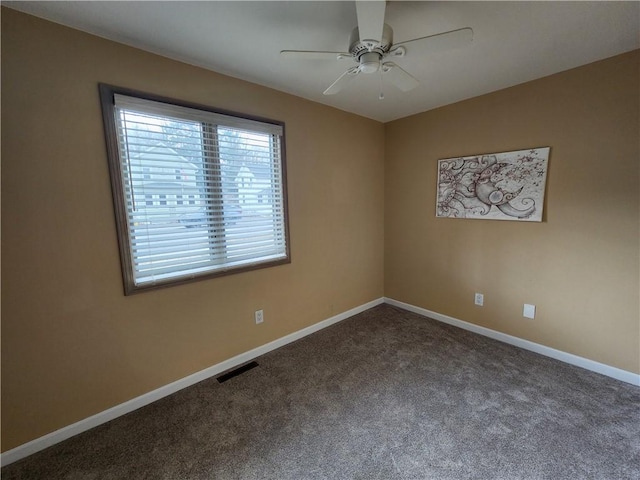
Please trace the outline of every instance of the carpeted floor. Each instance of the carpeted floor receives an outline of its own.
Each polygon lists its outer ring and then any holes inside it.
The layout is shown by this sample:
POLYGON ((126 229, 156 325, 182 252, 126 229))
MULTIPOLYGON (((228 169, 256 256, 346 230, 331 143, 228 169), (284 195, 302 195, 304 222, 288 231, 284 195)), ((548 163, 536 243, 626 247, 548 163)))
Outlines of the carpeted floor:
POLYGON ((640 479, 640 392, 639 388, 383 304, 257 359, 259 366, 221 384, 212 378, 2 469, 2 479, 296 479, 604 479, 640 479))

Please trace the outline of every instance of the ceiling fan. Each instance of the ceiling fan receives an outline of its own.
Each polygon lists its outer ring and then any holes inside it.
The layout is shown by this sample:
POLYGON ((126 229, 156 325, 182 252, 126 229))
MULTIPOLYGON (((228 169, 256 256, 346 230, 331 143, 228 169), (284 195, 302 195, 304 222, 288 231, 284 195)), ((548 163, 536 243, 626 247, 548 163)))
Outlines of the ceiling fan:
MULTIPOLYGON (((380 72, 381 80, 385 78, 402 91, 406 92, 416 87, 420 82, 390 59, 430 53, 465 45, 473 39, 473 30, 467 27, 393 44, 393 29, 384 22, 386 4, 384 0, 375 1, 356 1, 356 7, 358 26, 353 29, 350 36, 348 52, 285 50, 280 52, 281 57, 296 59, 323 60, 353 60, 358 64, 348 69, 323 92, 324 96, 339 93, 352 79, 361 74, 372 74, 380 72)), ((379 99, 385 98, 381 91, 379 99)))

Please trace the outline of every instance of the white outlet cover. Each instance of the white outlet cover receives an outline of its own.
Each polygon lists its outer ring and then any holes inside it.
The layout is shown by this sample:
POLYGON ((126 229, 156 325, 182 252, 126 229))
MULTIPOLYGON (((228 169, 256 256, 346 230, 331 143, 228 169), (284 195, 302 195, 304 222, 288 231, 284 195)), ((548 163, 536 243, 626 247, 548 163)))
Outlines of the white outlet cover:
POLYGON ((523 312, 523 316, 526 318, 534 319, 535 317, 535 312, 536 308, 535 305, 528 304, 524 304, 523 312))
POLYGON ((474 301, 475 305, 482 306, 483 306, 483 302, 484 298, 483 294, 479 293, 476 293, 474 299, 474 301))

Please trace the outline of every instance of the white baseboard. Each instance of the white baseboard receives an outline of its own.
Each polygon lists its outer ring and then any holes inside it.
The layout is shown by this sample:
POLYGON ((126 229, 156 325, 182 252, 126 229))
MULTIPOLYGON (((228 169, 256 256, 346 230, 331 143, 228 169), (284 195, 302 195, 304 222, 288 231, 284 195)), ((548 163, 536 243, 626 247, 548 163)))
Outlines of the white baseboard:
POLYGON ((0 465, 5 466, 97 426, 119 417, 197 383, 252 360, 260 356, 325 328, 380 304, 385 303, 491 338, 577 366, 635 385, 640 387, 640 375, 613 367, 483 327, 416 306, 385 297, 377 299, 332 317, 212 366, 104 411, 38 438, 3 453, 0 457, 0 465))
POLYGON ((133 411, 201 381, 217 375, 225 371, 252 360, 260 356, 325 328, 380 304, 384 303, 384 299, 380 298, 354 308, 261 346, 212 366, 111 408, 26 443, 3 453, 0 457, 0 465, 5 466, 65 440, 71 437, 133 411))
POLYGON ((385 297, 384 302, 390 305, 398 307, 421 315, 509 344, 589 370, 633 385, 640 386, 640 375, 565 352, 487 328, 409 304, 385 297))

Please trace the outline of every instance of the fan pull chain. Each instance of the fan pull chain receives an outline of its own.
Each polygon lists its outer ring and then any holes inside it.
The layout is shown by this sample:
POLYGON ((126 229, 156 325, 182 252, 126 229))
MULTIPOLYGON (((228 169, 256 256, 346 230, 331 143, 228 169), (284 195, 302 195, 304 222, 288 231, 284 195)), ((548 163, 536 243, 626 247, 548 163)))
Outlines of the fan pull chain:
POLYGON ((384 99, 383 84, 382 74, 382 70, 381 69, 380 78, 380 89, 379 100, 383 100, 384 99))

